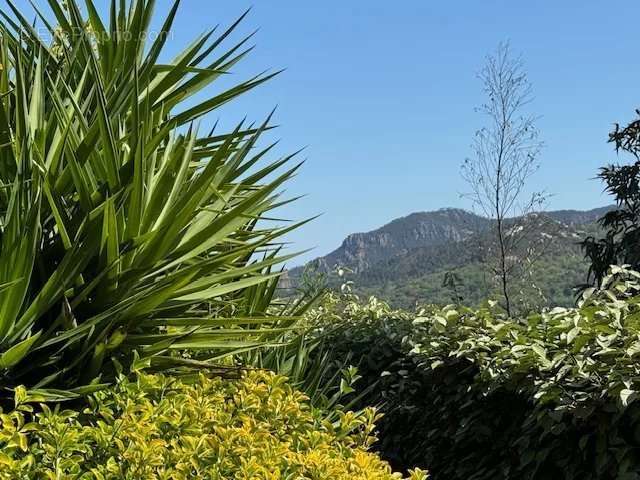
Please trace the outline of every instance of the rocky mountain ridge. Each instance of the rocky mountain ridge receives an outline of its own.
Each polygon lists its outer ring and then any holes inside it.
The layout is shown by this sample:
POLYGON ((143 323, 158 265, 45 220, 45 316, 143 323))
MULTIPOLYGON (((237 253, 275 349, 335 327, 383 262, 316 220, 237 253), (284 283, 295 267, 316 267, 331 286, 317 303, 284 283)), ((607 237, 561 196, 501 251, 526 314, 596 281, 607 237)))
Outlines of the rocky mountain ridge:
MULTIPOLYGON (((430 247, 450 242, 459 242, 478 232, 488 229, 492 222, 488 219, 466 210, 453 208, 445 208, 435 211, 413 213, 407 216, 396 219, 377 229, 368 232, 351 234, 342 243, 340 247, 327 255, 312 261, 323 269, 330 269, 337 265, 345 266, 357 273, 362 272, 379 262, 420 247, 430 247)), ((544 212, 543 214, 556 221, 572 227, 596 222, 610 207, 603 207, 586 211, 570 210, 563 210, 544 212)))
MULTIPOLYGON (((491 220, 461 209, 445 208, 430 212, 418 212, 394 220, 375 230, 349 235, 336 250, 307 264, 316 272, 328 274, 330 284, 338 282, 332 273, 336 266, 346 267, 353 272, 352 277, 356 285, 364 292, 385 297, 420 299, 421 295, 443 296, 439 283, 445 271, 472 269, 475 276, 479 271, 478 259, 474 251, 478 244, 487 241, 491 220), (401 294, 410 290, 412 295, 401 294)), ((612 207, 603 207, 586 211, 572 210, 549 211, 532 214, 526 221, 535 222, 544 219, 537 231, 537 235, 550 240, 553 246, 545 255, 544 262, 554 262, 546 269, 555 271, 560 279, 564 276, 566 282, 579 282, 586 272, 586 266, 577 243, 587 235, 597 231, 597 220, 612 207)), ((296 287, 299 283, 305 267, 298 267, 289 271, 283 283, 284 287, 296 287)), ((570 296, 567 289, 558 303, 565 303, 570 296)), ((474 295, 482 295, 481 291, 476 288, 474 295)), ((398 303, 406 306, 407 300, 398 303)))

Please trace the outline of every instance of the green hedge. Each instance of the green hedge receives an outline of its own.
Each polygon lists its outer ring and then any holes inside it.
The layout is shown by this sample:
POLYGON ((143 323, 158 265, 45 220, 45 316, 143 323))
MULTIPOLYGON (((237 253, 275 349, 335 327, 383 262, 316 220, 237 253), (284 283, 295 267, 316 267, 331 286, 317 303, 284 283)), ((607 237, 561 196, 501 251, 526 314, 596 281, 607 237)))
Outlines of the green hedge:
POLYGON ((342 399, 355 408, 362 408, 373 405, 380 408, 384 413, 378 424, 380 434, 374 448, 397 469, 407 469, 414 465, 424 465, 420 457, 408 453, 418 439, 412 437, 421 433, 414 425, 419 419, 422 407, 419 401, 419 392, 424 384, 422 370, 418 368, 412 356, 408 354, 405 343, 412 330, 415 314, 390 308, 387 304, 372 297, 365 303, 356 296, 330 294, 325 297, 322 305, 308 313, 307 320, 323 339, 329 354, 324 363, 333 363, 333 370, 338 372, 345 362, 357 365, 359 378, 354 394, 342 399))
MULTIPOLYGON (((424 309, 410 321, 407 313, 393 311, 384 306, 369 307, 370 315, 347 319, 348 333, 334 337, 337 352, 352 350, 359 359, 360 374, 369 381, 379 379, 376 388, 361 403, 383 403, 384 418, 380 424, 380 454, 399 468, 428 465, 434 479, 640 479, 640 402, 636 402, 640 385, 640 299, 636 273, 619 269, 607 281, 602 292, 587 291, 578 309, 559 308, 520 319, 509 319, 493 304, 476 310, 454 307, 424 309)), ((348 315, 357 309, 342 307, 330 316, 348 315)))
MULTIPOLYGON (((393 474, 389 466, 367 450, 375 439, 372 435, 376 413, 370 409, 358 413, 339 411, 336 420, 329 422, 322 411, 310 407, 305 396, 292 388, 284 377, 254 370, 237 382, 201 376, 186 380, 162 376, 141 375, 134 381, 122 380, 113 388, 93 395, 84 411, 52 409, 43 404, 39 413, 33 413, 31 405, 24 403, 25 390, 16 390, 17 409, 0 416, 0 478, 5 479, 225 479, 267 480, 286 479, 390 480, 402 478, 399 474, 393 474)), ((427 475, 418 471, 411 474, 412 480, 425 480, 427 475)))

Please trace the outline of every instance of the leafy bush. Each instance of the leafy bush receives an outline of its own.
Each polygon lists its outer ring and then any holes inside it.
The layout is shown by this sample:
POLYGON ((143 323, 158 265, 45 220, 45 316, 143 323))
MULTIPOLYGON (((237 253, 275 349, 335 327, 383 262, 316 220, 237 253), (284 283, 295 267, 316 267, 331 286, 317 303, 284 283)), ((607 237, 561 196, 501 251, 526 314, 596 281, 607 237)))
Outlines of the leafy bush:
MULTIPOLYGON (((392 474, 389 466, 367 450, 375 439, 372 435, 376 413, 370 409, 357 413, 342 411, 334 423, 324 420, 323 412, 309 407, 304 396, 289 385, 284 377, 255 371, 246 374, 240 381, 229 381, 200 375, 187 382, 164 376, 142 375, 135 381, 122 380, 113 388, 90 396, 88 407, 81 413, 70 410, 51 409, 44 405, 42 412, 32 415, 30 406, 21 402, 21 389, 16 393, 17 410, 0 416, 0 478, 11 479, 54 478, 110 479, 133 478, 266 479, 291 478, 310 479, 379 480, 400 478, 399 474, 392 474)), ((425 475, 418 471, 410 475, 413 480, 426 479, 425 475)))
POLYGON ((272 226, 265 217, 283 201, 276 192, 298 167, 282 170, 290 157, 260 166, 271 147, 257 148, 260 136, 270 126, 239 126, 231 132, 198 133, 194 123, 227 102, 265 82, 271 75, 256 77, 216 92, 210 88, 245 55, 246 38, 225 48, 224 43, 237 24, 216 36, 209 31, 167 64, 160 59, 180 2, 174 2, 156 36, 148 35, 156 2, 149 0, 112 2, 109 21, 103 21, 91 0, 85 0, 86 17, 75 0, 47 0, 52 19, 42 13, 40 20, 56 40, 52 46, 43 42, 25 16, 11 4, 13 19, 4 13, 0 29, 0 90, 4 94, 0 111, 0 283, 0 383, 4 386, 57 387, 74 396, 87 391, 71 389, 100 377, 104 382, 113 379, 110 357, 124 364, 134 362, 134 351, 141 357, 138 364, 160 369, 184 365, 211 367, 222 355, 265 345, 294 320, 271 314, 269 307, 275 286, 270 268, 288 258, 276 253, 278 238, 295 226, 272 226))
POLYGON ((352 321, 352 331, 338 349, 353 349, 363 354, 358 365, 363 378, 380 378, 375 391, 363 403, 383 401, 384 418, 380 425, 379 453, 397 468, 426 465, 436 479, 640 479, 640 417, 638 356, 640 352, 640 303, 639 274, 618 268, 606 278, 601 291, 588 290, 577 309, 557 308, 513 321, 494 305, 488 304, 477 310, 455 307, 425 309, 415 315, 408 329, 406 315, 381 308, 359 327, 352 321), (381 351, 395 352, 384 361, 381 351))
MULTIPOLYGON (((392 309, 389 305, 373 297, 363 302, 355 295, 343 295, 329 294, 324 299, 323 303, 305 316, 307 322, 312 325, 330 348, 324 362, 325 368, 336 371, 344 361, 357 367, 358 377, 354 392, 343 399, 349 406, 357 409, 373 405, 380 408, 385 413, 377 423, 381 434, 374 447, 396 468, 406 470, 414 460, 407 457, 406 453, 416 439, 411 436, 418 433, 414 428, 416 420, 409 415, 412 411, 419 417, 422 413, 412 405, 423 385, 422 370, 417 367, 404 342, 413 329, 414 314, 404 311, 392 309)), ((423 461, 415 464, 424 466, 423 461)))
POLYGON ((255 350, 242 359, 243 364, 271 371, 288 378, 290 384, 307 396, 311 405, 326 412, 328 418, 334 418, 340 410, 351 407, 351 400, 345 407, 341 404, 354 391, 354 386, 361 378, 356 367, 350 366, 348 354, 345 358, 338 359, 332 354, 328 339, 321 335, 311 335, 294 332, 293 338, 284 338, 284 345, 267 349, 255 350))
MULTIPOLYGON (((623 128, 616 124, 615 129, 609 136, 609 141, 615 144, 616 151, 632 154, 633 163, 624 165, 609 165, 601 168, 598 176, 605 184, 605 190, 615 198, 616 207, 605 214, 599 222, 604 230, 604 235, 589 236, 580 244, 590 265, 587 281, 592 284, 598 284, 607 273, 610 265, 626 264, 637 270, 640 269, 640 251, 638 247, 640 238, 640 119, 636 119, 623 128)), ((636 110, 636 114, 640 116, 640 110, 636 110)))

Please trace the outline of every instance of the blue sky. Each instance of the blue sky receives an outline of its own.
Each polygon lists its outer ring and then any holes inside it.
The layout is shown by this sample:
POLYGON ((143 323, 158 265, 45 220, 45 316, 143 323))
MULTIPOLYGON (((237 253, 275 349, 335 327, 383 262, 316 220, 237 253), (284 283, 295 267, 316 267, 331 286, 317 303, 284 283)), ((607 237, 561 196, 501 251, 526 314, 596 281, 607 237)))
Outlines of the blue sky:
MULTIPOLYGON (((287 68, 281 76, 212 116, 230 125, 246 116, 259 121, 277 104, 279 154, 305 147, 306 165, 288 188, 290 195, 308 195, 286 210, 286 216, 299 219, 320 213, 324 215, 289 237, 297 249, 316 248, 302 259, 329 253, 349 233, 369 230, 411 212, 451 206, 469 208, 469 202, 459 196, 466 188, 458 173, 461 162, 471 153, 470 141, 483 120, 473 109, 484 100, 476 75, 485 57, 502 41, 509 40, 514 51, 522 54, 536 96, 530 110, 541 117, 538 125, 546 145, 541 157, 541 169, 531 181, 532 188, 552 193, 548 208, 591 208, 609 203, 595 177, 598 167, 617 158, 607 139, 612 123, 629 121, 640 104, 637 22, 640 12, 640 2, 623 1, 612 4, 598 0, 577 0, 521 2, 490 0, 477 1, 367 0, 305 2, 288 0, 184 0, 169 50, 175 52, 212 25, 230 23, 251 5, 253 9, 237 35, 258 28, 253 55, 235 69, 233 78, 240 79, 268 68, 287 68)), ((169 0, 158 0, 158 11, 167 9, 169 0)))

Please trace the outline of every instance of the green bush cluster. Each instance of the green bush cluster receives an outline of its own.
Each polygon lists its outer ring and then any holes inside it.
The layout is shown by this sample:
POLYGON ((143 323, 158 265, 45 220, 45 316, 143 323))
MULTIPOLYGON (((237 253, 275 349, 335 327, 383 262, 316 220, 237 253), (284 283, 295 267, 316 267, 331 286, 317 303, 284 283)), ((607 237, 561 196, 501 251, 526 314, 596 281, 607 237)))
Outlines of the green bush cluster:
MULTIPOLYGON (((310 407, 305 396, 291 387, 285 377, 254 370, 236 382, 202 375, 181 380, 163 375, 140 375, 134 382, 123 378, 114 388, 92 395, 84 411, 51 409, 44 404, 40 413, 33 413, 30 404, 21 403, 23 392, 20 388, 16 393, 17 410, 0 415, 0 478, 9 480, 41 478, 60 479, 253 479, 346 479, 388 480, 401 478, 389 466, 367 450, 375 439, 373 432, 377 416, 374 410, 366 409, 359 413, 340 411, 334 421, 327 421, 322 411, 310 407)), ((426 475, 418 471, 411 474, 411 480, 425 479, 426 475)))
POLYGON ((412 356, 408 354, 405 342, 412 330, 415 315, 407 311, 393 309, 386 303, 372 297, 362 302, 357 296, 329 294, 321 305, 308 313, 307 320, 330 347, 325 363, 327 369, 338 370, 345 360, 358 367, 359 379, 355 386, 357 391, 344 399, 355 409, 372 405, 381 406, 384 414, 378 422, 379 438, 374 447, 397 469, 409 469, 413 464, 425 466, 421 458, 406 455, 416 439, 411 436, 418 431, 413 427, 420 416, 420 408, 415 407, 414 402, 418 402, 417 397, 423 378, 412 356), (410 412, 415 412, 418 418, 411 418, 410 412))
MULTIPOLYGON (((0 479, 360 479, 381 480, 401 478, 375 454, 369 453, 377 414, 371 408, 353 414, 337 403, 357 374, 354 369, 338 388, 306 375, 313 367, 301 366, 307 344, 294 327, 308 307, 307 298, 282 304, 274 299, 281 264, 295 255, 283 253, 281 237, 301 225, 276 220, 272 211, 289 202, 280 189, 299 168, 291 155, 267 162, 274 144, 262 144, 263 133, 272 128, 270 115, 262 124, 241 123, 231 130, 199 131, 197 124, 215 110, 276 76, 265 73, 231 84, 219 81, 252 50, 248 37, 229 43, 243 16, 224 31, 210 30, 180 51, 173 60, 163 57, 181 1, 167 2, 164 18, 156 18, 154 0, 120 0, 104 12, 90 0, 45 0, 48 13, 33 3, 37 16, 35 23, 11 2, 0 18, 0 184, 0 382, 2 406, 9 391, 15 392, 15 409, 0 411, 0 479), (235 374, 237 365, 272 365, 314 395, 307 399, 282 376, 255 371, 234 382, 193 373, 235 374), (121 372, 148 370, 133 381, 121 376, 121 372), (158 35, 147 35, 154 24, 158 35)), ((415 480, 427 478, 418 470, 410 475, 415 480)))
MULTIPOLYGON (((557 308, 518 319, 509 319, 496 305, 488 304, 477 310, 455 307, 424 309, 408 321, 408 314, 378 306, 365 320, 355 319, 339 349, 361 351, 360 374, 369 381, 379 379, 373 392, 361 400, 361 405, 382 401, 385 416, 380 425, 380 453, 397 467, 428 465, 435 479, 640 479, 640 402, 636 402, 640 388, 638 357, 640 351, 640 299, 636 273, 618 269, 605 282, 603 291, 587 291, 578 308, 557 308)), ((355 309, 340 307, 342 314, 355 309)))

